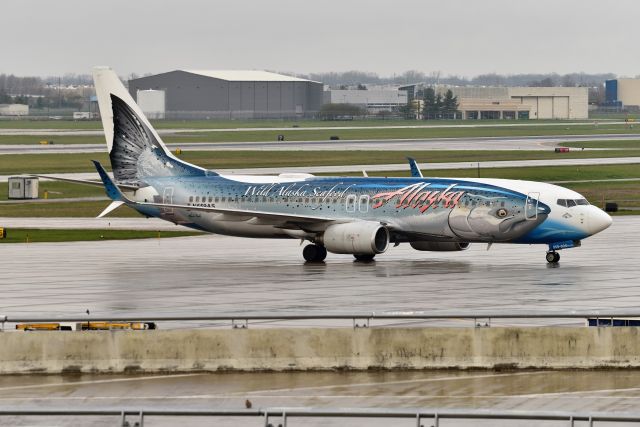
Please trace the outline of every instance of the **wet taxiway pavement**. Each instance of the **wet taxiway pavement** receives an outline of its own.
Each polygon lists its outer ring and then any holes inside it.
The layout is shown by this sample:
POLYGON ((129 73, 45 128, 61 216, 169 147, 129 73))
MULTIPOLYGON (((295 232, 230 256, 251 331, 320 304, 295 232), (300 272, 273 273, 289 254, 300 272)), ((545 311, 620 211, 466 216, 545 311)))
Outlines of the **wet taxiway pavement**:
MULTIPOLYGON (((501 411, 636 412, 640 404, 640 371, 530 371, 508 372, 476 371, 463 372, 447 371, 415 372, 228 373, 143 376, 62 376, 0 377, 0 408, 93 408, 102 407, 134 409, 146 408, 181 409, 243 409, 248 399, 254 408, 276 407, 357 408, 423 408, 490 409, 501 411)), ((258 426, 265 424, 261 418, 241 419, 165 419, 157 417, 145 419, 145 425, 175 425, 258 426)), ((294 419, 289 421, 289 426, 365 426, 414 426, 416 421, 334 420, 308 420, 294 419)), ((441 426, 531 426, 567 426, 567 422, 518 422, 442 420, 441 426)), ((71 425, 70 418, 29 418, 7 417, 0 419, 0 425, 71 425)), ((88 420, 78 425, 113 426, 118 419, 102 417, 88 420)), ((432 420, 424 420, 423 425, 430 426, 432 420)), ((274 419, 276 426, 280 420, 274 419)))
MULTIPOLYGON (((351 256, 329 255, 326 264, 303 264, 297 241, 259 240, 212 236, 157 240, 43 244, 0 245, 3 270, 0 279, 0 315, 78 315, 90 308, 92 315, 182 314, 187 315, 235 311, 252 312, 315 312, 360 310, 497 311, 552 311, 640 308, 640 246, 636 237, 640 217, 616 217, 611 228, 583 242, 584 247, 563 251, 561 263, 553 269, 545 263, 543 246, 494 245, 488 252, 485 245, 473 245, 469 251, 454 253, 417 252, 405 245, 391 249, 372 264, 353 263, 351 256)), ((243 408, 247 398, 256 406, 489 408, 501 410, 588 411, 636 411, 640 404, 640 371, 615 370, 611 371, 456 372, 448 371, 422 372, 225 373, 166 376, 0 376, 0 407, 76 408, 114 407, 123 408, 243 408)), ((290 420, 289 425, 340 426, 415 425, 415 421, 316 420, 290 420)), ((0 417, 0 425, 79 425, 76 419, 0 417)), ((484 426, 567 425, 559 422, 471 422, 447 420, 441 426, 480 425, 484 426)), ((264 425, 263 419, 219 420, 217 426, 264 425)), ((187 420, 148 418, 145 425, 180 425, 187 420)), ((82 425, 104 426, 116 424, 113 417, 82 420, 82 425)), ((213 420, 191 419, 188 425, 211 425, 213 420)), ((162 328, 212 325, 161 324, 162 328)), ((306 326, 321 326, 327 323, 309 320, 306 326)), ((285 323, 251 324, 258 328, 285 323)), ((554 324, 571 323, 557 319, 554 324)))
POLYGON ((352 256, 329 254, 325 264, 304 264, 298 240, 248 239, 211 235, 183 238, 96 242, 19 244, 0 245, 3 270, 0 279, 0 315, 80 315, 88 309, 95 315, 137 315, 210 314, 233 311, 252 313, 403 310, 450 311, 559 311, 611 309, 636 309, 640 307, 640 245, 636 238, 640 217, 616 217, 610 229, 583 241, 583 247, 562 251, 561 263, 554 268, 544 260, 546 246, 506 245, 496 244, 487 251, 487 246, 478 244, 463 252, 418 252, 405 245, 390 249, 371 264, 354 263, 352 256))

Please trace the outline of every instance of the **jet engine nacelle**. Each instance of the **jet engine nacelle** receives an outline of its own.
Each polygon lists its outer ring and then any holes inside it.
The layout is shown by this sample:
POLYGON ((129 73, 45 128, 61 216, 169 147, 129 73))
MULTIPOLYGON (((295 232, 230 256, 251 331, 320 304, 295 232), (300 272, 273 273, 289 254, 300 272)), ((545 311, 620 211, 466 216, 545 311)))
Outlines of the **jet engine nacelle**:
POLYGON ((389 246, 390 236, 388 229, 377 222, 369 221, 360 221, 349 223, 331 225, 326 229, 319 242, 324 245, 329 252, 343 254, 352 254, 373 255, 385 252, 389 246))
POLYGON ((411 242, 410 245, 415 249, 421 251, 460 251, 468 249, 471 243, 462 242, 464 243, 454 242, 432 242, 420 241, 418 242, 411 242))

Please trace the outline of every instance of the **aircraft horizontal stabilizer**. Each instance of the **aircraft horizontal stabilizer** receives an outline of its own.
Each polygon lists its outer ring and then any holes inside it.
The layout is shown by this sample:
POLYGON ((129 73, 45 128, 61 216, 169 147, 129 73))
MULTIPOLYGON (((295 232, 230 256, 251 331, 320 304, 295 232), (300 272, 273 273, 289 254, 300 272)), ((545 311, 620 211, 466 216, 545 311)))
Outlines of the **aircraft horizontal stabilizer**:
POLYGON ((116 209, 124 204, 126 202, 120 201, 113 201, 109 206, 102 211, 96 218, 101 218, 105 216, 116 209))

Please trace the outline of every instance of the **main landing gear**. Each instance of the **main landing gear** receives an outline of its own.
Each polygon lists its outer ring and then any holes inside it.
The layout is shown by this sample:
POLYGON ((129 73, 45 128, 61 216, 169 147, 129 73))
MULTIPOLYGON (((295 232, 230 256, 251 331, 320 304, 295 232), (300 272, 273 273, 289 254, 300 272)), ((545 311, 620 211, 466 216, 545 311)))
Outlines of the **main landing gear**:
POLYGON ((547 262, 552 264, 556 264, 559 262, 560 258, 560 254, 558 252, 552 251, 550 251, 546 253, 546 258, 547 262))
POLYGON ((323 262, 327 255, 327 251, 325 247, 320 245, 312 244, 308 244, 310 245, 305 246, 303 250, 303 256, 306 262, 323 262))

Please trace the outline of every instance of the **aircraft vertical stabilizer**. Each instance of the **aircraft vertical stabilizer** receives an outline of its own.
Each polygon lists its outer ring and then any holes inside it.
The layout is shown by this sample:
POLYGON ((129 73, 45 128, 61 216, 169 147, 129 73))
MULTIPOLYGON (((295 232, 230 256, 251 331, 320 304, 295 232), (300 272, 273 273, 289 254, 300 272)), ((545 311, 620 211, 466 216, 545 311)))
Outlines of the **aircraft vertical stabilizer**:
POLYGON ((168 150, 157 133, 123 85, 117 75, 109 68, 99 67, 94 69, 94 80, 111 164, 115 180, 119 183, 129 183, 135 185, 142 185, 147 177, 186 176, 202 176, 207 174, 206 170, 178 159, 168 150))

